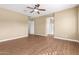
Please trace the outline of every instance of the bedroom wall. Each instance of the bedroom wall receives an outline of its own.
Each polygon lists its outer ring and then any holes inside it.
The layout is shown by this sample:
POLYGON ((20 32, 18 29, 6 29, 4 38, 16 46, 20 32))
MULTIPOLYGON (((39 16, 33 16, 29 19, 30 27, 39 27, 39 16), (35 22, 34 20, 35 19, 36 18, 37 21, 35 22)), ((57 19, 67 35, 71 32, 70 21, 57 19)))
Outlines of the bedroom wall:
POLYGON ((58 12, 55 13, 55 33, 54 31, 55 37, 58 37, 68 39, 77 39, 77 19, 76 8, 71 8, 69 9, 68 9, 58 12))
POLYGON ((6 41, 4 40, 9 39, 20 38, 21 37, 28 36, 28 22, 27 24, 28 20, 28 17, 22 14, 15 12, 4 9, 1 9, 0 7, 0 40, 6 41))
POLYGON ((79 38, 79 6, 78 8, 78 40, 79 38))

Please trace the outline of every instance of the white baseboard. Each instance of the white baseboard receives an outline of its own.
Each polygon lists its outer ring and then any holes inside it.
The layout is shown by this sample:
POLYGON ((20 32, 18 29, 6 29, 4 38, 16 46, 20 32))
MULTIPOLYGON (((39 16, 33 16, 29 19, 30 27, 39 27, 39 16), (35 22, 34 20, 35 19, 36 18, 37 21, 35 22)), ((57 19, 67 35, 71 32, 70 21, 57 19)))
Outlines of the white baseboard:
POLYGON ((24 37, 29 37, 27 35, 25 36, 21 36, 12 38, 6 39, 4 39, 0 40, 0 42, 2 42, 12 40, 18 39, 24 37))
POLYGON ((66 38, 57 37, 53 37, 61 40, 65 40, 74 42, 78 42, 79 44, 79 40, 70 39, 66 38))
POLYGON ((33 34, 35 35, 46 36, 48 35, 40 34, 33 34))
MULTIPOLYGON (((66 38, 57 37, 53 37, 61 40, 65 40, 74 42, 78 42, 79 44, 79 40, 75 40, 66 38)), ((27 36, 21 36, 13 38, 12 38, 0 40, 0 42, 9 41, 9 40, 13 40, 24 37, 29 37, 27 36)), ((35 34, 34 35, 46 36, 48 35, 35 34)))

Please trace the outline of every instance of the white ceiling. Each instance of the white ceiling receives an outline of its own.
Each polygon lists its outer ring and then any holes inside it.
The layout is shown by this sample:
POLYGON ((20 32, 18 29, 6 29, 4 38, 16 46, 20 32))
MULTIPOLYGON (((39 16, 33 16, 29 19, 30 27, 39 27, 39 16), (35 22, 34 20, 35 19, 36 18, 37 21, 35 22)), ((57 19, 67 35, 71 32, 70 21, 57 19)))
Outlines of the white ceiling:
POLYGON ((14 11, 24 14, 28 16, 35 17, 44 15, 48 14, 59 11, 69 8, 75 7, 77 5, 75 4, 40 4, 40 7, 38 8, 42 8, 47 10, 45 11, 40 11, 40 14, 35 13, 37 12, 31 13, 30 14, 31 9, 26 8, 27 6, 32 7, 34 7, 34 4, 0 4, 0 8, 3 8, 14 11), (27 11, 24 11, 25 10, 27 11))

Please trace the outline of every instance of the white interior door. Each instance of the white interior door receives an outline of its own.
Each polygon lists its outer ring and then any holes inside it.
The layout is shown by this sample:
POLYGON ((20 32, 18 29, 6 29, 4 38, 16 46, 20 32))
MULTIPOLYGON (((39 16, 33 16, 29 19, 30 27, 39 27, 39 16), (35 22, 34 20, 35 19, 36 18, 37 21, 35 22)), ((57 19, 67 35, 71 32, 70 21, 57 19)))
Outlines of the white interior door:
POLYGON ((46 31, 47 29, 46 33, 49 34, 53 35, 54 33, 54 28, 53 17, 49 17, 47 18, 47 22, 46 31))
POLYGON ((34 34, 34 21, 29 21, 29 34, 34 34))

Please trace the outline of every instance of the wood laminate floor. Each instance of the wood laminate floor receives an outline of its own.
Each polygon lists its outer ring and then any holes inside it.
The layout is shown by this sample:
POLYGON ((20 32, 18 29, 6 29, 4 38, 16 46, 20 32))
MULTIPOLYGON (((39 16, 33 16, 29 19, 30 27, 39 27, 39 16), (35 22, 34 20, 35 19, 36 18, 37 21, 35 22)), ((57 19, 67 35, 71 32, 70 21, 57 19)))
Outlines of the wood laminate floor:
POLYGON ((30 36, 26 38, 27 37, 23 38, 22 38, 14 40, 3 42, 0 43, 0 55, 78 55, 79 53, 79 43, 67 41, 56 39, 55 39, 52 37, 45 37, 33 35, 30 35, 30 36))

